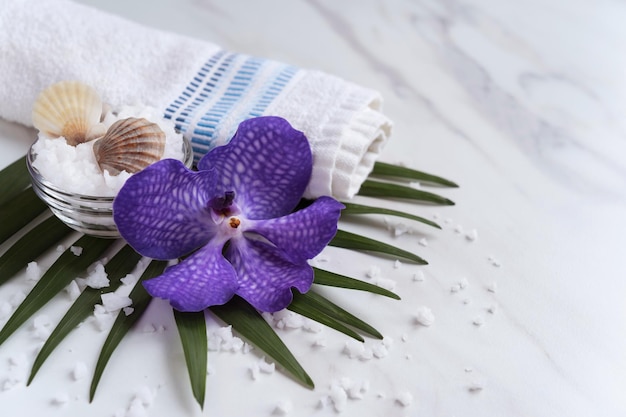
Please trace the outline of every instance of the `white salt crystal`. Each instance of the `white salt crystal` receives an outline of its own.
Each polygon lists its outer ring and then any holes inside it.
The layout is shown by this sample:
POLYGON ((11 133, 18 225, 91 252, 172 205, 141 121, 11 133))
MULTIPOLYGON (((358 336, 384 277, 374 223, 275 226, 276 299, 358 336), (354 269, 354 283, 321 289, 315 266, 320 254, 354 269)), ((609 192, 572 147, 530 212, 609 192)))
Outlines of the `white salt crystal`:
POLYGON ((410 186, 416 189, 421 189, 422 187, 421 188, 421 183, 419 182, 412 181, 411 183, 410 181, 410 186))
POLYGON ((472 242, 477 240, 478 236, 477 230, 476 229, 472 229, 472 230, 466 233, 465 236, 467 240, 472 242))
POLYGON ((36 261, 34 261, 27 264, 26 273, 26 279, 29 281, 37 281, 41 278, 42 274, 42 271, 40 267, 36 261))
POLYGON ((323 348, 327 346, 327 340, 324 338, 318 338, 320 339, 316 339, 313 343, 312 346, 316 348, 323 348))
POLYGON ((473 323, 475 326, 479 327, 483 325, 484 325, 485 321, 483 317, 482 316, 478 316, 474 318, 473 323))
POLYGON ((389 348, 393 345, 394 339, 388 336, 384 336, 382 340, 380 342, 382 345, 388 348, 389 348))
POLYGON ((344 411, 347 404, 348 397, 346 392, 340 385, 333 384, 331 386, 330 393, 329 397, 331 401, 336 412, 340 412, 344 411))
POLYGON ((56 252, 59 253, 61 253, 65 251, 65 247, 62 245, 58 245, 56 248, 56 252))
POLYGON ((19 382, 17 379, 12 378, 8 378, 4 380, 0 386, 0 391, 1 391, 5 392, 10 390, 17 386, 19 382))
POLYGON ((213 365, 209 364, 207 364, 207 375, 215 375, 216 371, 213 365))
POLYGON ((320 323, 310 319, 306 319, 302 328, 306 331, 312 333, 321 333, 323 329, 323 327, 320 323))
POLYGON ((251 345, 245 342, 244 343, 242 349, 242 353, 245 354, 247 354, 255 348, 251 345))
POLYGON ((275 363, 271 362, 266 362, 266 361, 264 357, 259 360, 258 364, 260 372, 268 374, 273 374, 275 371, 275 363))
POLYGON ((33 326, 34 336, 39 339, 43 340, 47 339, 51 332, 50 326, 51 322, 49 318, 45 315, 41 315, 36 317, 33 321, 33 326))
POLYGON ((372 355, 378 359, 386 357, 388 354, 388 347, 383 343, 379 343, 381 344, 377 344, 372 347, 372 355))
POLYGON ((460 291, 461 290, 461 286, 458 284, 453 284, 455 285, 451 286, 450 291, 452 293, 456 293, 460 291))
POLYGON ((401 337, 402 342, 407 342, 409 338, 407 334, 405 333, 403 333, 401 337))
POLYGON ((148 414, 146 408, 143 404, 141 400, 137 398, 133 398, 125 415, 127 417, 148 417, 148 414))
POLYGON ((488 291, 494 293, 497 291, 497 284, 496 282, 492 282, 487 288, 488 291))
POLYGON ((382 278, 378 278, 377 277, 374 283, 378 286, 387 290, 392 291, 395 289, 397 283, 396 281, 392 279, 382 278))
POLYGON ((126 276, 121 278, 120 280, 124 285, 131 286, 135 284, 138 280, 138 279, 135 275, 131 274, 127 274, 126 276))
POLYGON ((156 328, 154 324, 146 324, 141 330, 142 333, 154 333, 156 332, 156 328))
POLYGON ((428 242, 426 238, 421 238, 420 240, 419 238, 418 244, 421 246, 426 247, 428 246, 428 242))
POLYGON ((16 355, 9 357, 8 360, 11 369, 22 369, 26 367, 27 365, 27 359, 25 354, 24 353, 20 353, 16 355))
POLYGON ((423 306, 416 311, 415 320, 417 323, 427 327, 432 325, 435 321, 435 317, 432 311, 429 307, 423 306))
POLYGON ((77 280, 72 280, 65 289, 65 290, 69 297, 71 301, 75 301, 79 296, 81 292, 77 282, 75 281, 77 280))
POLYGON ((497 310, 497 305, 495 304, 491 304, 487 309, 487 311, 491 314, 495 314, 497 310))
POLYGON ((82 362, 77 362, 74 366, 71 373, 72 378, 75 382, 81 380, 87 376, 88 370, 86 364, 82 362))
POLYGON ((107 312, 113 312, 117 311, 121 309, 132 305, 132 301, 129 297, 116 294, 111 292, 112 293, 107 293, 101 294, 101 298, 103 306, 107 312))
POLYGON ((402 265, 402 264, 399 260, 395 260, 394 263, 394 269, 399 269, 402 265))
POLYGON ((287 400, 282 400, 277 403, 274 408, 272 412, 273 415, 283 416, 288 414, 288 413, 292 411, 293 407, 293 405, 291 401, 287 400))
POLYGON ((92 288, 97 289, 108 287, 110 283, 104 266, 101 262, 96 262, 93 268, 86 278, 82 279, 78 279, 79 283, 92 288))
POLYGON ((71 246, 70 249, 71 253, 78 257, 79 256, 82 254, 83 250, 83 248, 78 246, 71 246))
POLYGON ((140 401, 144 407, 149 407, 153 402, 156 396, 156 392, 145 385, 140 387, 136 393, 134 398, 140 401))
POLYGON ((374 358, 374 352, 372 348, 364 347, 364 348, 363 352, 358 355, 358 359, 361 361, 368 361, 374 358))
POLYGON ((381 270, 378 266, 374 265, 372 265, 366 273, 366 276, 369 278, 374 278, 379 276, 381 272, 381 270))
POLYGON ((475 393, 479 392, 483 390, 485 385, 482 381, 472 381, 468 387, 468 391, 475 393))
POLYGON ((69 396, 64 393, 60 393, 56 395, 51 399, 51 404, 57 406, 61 406, 65 404, 69 401, 69 396))
POLYGON ((134 311, 134 308, 132 307, 125 307, 122 309, 125 315, 127 316, 131 315, 134 311))
POLYGON ((256 381, 259 377, 260 371, 259 366, 257 362, 253 362, 248 368, 250 376, 253 381, 256 381))
POLYGON ((394 226, 393 231, 395 237, 398 237, 407 233, 410 231, 409 227, 404 223, 398 223, 398 224, 394 226))
POLYGON ((468 287, 469 286, 469 282, 467 278, 462 278, 459 282, 458 284, 460 288, 460 289, 464 289, 468 287))
POLYGON ((463 226, 459 224, 457 225, 456 226, 454 230, 456 232, 454 233, 461 234, 463 233, 463 226))
POLYGON ((405 391, 398 393, 395 400, 399 404, 404 407, 406 407, 412 404, 413 400, 413 396, 410 392, 406 391, 405 391))
POLYGON ((365 349, 364 343, 354 340, 348 340, 344 345, 343 353, 345 353, 348 357, 352 359, 357 358, 364 353, 365 349))
POLYGON ((370 385, 369 380, 354 381, 349 378, 345 377, 340 380, 341 387, 345 390, 347 395, 349 399, 358 400, 363 399, 365 395, 369 391, 370 385))
POLYGON ((425 280, 425 276, 423 272, 421 271, 416 271, 418 272, 414 273, 412 279, 416 282, 422 282, 425 280))

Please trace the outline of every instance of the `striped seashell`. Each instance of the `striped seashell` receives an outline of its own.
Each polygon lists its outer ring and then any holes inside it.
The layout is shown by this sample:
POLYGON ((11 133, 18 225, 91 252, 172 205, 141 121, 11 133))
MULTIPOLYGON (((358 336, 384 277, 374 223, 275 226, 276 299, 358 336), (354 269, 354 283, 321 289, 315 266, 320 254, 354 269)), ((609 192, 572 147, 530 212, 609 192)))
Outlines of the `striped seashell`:
POLYGON ((107 170, 111 175, 116 175, 123 171, 135 173, 162 158, 165 147, 165 134, 158 125, 143 118, 136 118, 132 117, 114 122, 103 137, 94 142, 93 151, 101 171, 107 170))
POLYGON ((33 126, 46 135, 52 137, 64 137, 69 145, 73 146, 96 138, 103 135, 106 128, 100 123, 103 107, 102 102, 98 94, 92 87, 77 81, 63 81, 52 85, 40 93, 33 106, 32 117, 33 126))

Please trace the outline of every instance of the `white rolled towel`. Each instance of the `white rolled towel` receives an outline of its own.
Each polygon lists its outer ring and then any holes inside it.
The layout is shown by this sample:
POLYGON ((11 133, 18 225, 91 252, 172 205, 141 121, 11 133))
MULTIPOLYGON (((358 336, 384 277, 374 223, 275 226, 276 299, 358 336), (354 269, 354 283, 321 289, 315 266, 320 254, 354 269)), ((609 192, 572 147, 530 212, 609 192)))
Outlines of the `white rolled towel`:
POLYGON ((382 100, 377 92, 319 71, 303 69, 275 61, 227 51, 212 43, 149 28, 102 11, 64 0, 4 0, 0 9, 0 117, 31 126, 31 108, 38 93, 49 85, 62 80, 79 80, 94 87, 113 108, 140 104, 162 109, 165 118, 171 119, 192 143, 197 157, 230 139, 239 123, 247 118, 264 115, 282 116, 309 138, 314 158, 313 175, 305 196, 333 195, 338 198, 352 198, 370 172, 390 133, 392 122, 381 112, 382 100))

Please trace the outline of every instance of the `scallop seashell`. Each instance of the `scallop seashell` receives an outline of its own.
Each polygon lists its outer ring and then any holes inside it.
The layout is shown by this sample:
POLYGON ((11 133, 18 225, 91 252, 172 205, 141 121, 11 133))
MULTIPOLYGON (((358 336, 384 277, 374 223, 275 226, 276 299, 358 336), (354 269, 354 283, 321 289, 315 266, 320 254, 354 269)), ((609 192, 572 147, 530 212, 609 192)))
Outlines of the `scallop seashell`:
POLYGON ((48 87, 40 93, 33 106, 32 119, 34 127, 51 137, 65 137, 67 143, 73 146, 96 138, 102 134, 100 121, 103 105, 98 93, 91 87, 78 81, 62 81, 48 87))
POLYGON ((123 171, 134 173, 161 159, 165 148, 165 134, 158 125, 143 118, 128 118, 114 122, 103 137, 94 142, 94 153, 98 164, 103 171, 107 170, 112 175, 116 175, 123 171))

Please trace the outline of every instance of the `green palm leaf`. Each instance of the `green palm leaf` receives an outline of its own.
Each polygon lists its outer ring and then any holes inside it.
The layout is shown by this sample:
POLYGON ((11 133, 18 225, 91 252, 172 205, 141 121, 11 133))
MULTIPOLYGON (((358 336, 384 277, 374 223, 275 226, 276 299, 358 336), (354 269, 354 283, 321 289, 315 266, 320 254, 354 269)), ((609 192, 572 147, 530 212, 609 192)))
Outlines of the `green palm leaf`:
POLYGON ((82 236, 74 245, 84 248, 81 256, 75 256, 68 248, 46 272, 9 319, 0 332, 0 345, 27 320, 64 288, 76 277, 84 272, 88 266, 95 262, 114 241, 86 236, 82 236))
POLYGON ((0 171, 0 184, 2 184, 2 188, 0 188, 0 205, 10 200, 31 184, 30 178, 24 157, 22 157, 0 171))
POLYGON ((354 250, 361 250, 381 253, 398 257, 423 265, 427 264, 427 261, 412 253, 382 242, 342 230, 338 230, 336 235, 328 245, 338 247, 354 250))
POLYGON ((436 228, 441 229, 441 226, 434 222, 425 218, 395 210, 388 209, 380 207, 376 207, 361 205, 359 204, 342 202, 346 208, 341 213, 342 216, 369 214, 380 214, 396 216, 405 218, 423 223, 436 228))
POLYGON ((72 231, 54 215, 47 219, 35 227, 16 242, 0 257, 0 285, 8 280, 22 269, 26 267, 28 263, 36 259, 47 250, 51 248, 72 231))
POLYGON ((186 363, 189 374, 193 394, 202 409, 204 404, 206 387, 208 343, 207 338, 206 324, 204 312, 180 312, 173 309, 175 319, 181 340, 183 348, 186 363))
POLYGON ((162 273, 167 264, 165 261, 152 261, 148 266, 129 295, 133 303, 134 310, 132 314, 128 315, 121 311, 118 315, 104 343, 96 364, 90 388, 90 402, 93 401, 97 387, 106 366, 111 356, 123 338, 131 328, 141 317, 149 305, 152 298, 143 287, 142 283, 144 280, 152 278, 162 273))
POLYGON ((400 298, 397 294, 378 286, 359 280, 331 272, 313 267, 315 276, 314 280, 314 284, 357 290, 365 291, 395 299, 400 301, 400 298))
POLYGON ((294 300, 300 301, 301 300, 312 308, 324 313, 331 317, 377 338, 381 339, 384 337, 377 330, 362 320, 320 295, 312 291, 302 294, 298 293, 294 294, 294 300))
POLYGON ((379 182, 379 181, 366 180, 363 183, 358 193, 359 195, 364 196, 390 198, 397 198, 408 199, 440 205, 454 205, 454 202, 446 198, 433 193, 413 188, 392 183, 379 182))
POLYGON ((412 180, 448 187, 458 187, 457 184, 444 178, 408 168, 381 162, 376 162, 370 175, 377 177, 391 177, 403 179, 412 180))
POLYGON ((361 342, 364 342, 363 337, 353 330, 332 316, 324 312, 307 302, 307 300, 300 297, 295 292, 294 298, 288 307, 289 310, 316 321, 319 323, 338 331, 361 342))
POLYGON ((40 214, 48 208, 36 195, 32 188, 28 188, 23 190, 10 200, 0 206, 0 219, 3 219, 0 225, 0 242, 4 242, 23 227, 27 225, 40 214))
POLYGON ((235 297, 225 305, 209 307, 211 311, 222 320, 233 327, 239 334, 268 355, 292 375, 299 381, 310 388, 314 388, 314 384, 312 380, 280 338, 271 327, 256 310, 241 298, 235 297))
POLYGON ((121 279, 131 272, 141 257, 129 246, 125 246, 106 264, 105 269, 110 282, 108 287, 97 289, 87 287, 74 302, 50 335, 35 359, 27 384, 31 382, 40 368, 48 357, 65 337, 93 312, 94 306, 101 300, 101 295, 107 293, 115 291, 121 285, 121 279))

